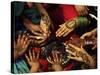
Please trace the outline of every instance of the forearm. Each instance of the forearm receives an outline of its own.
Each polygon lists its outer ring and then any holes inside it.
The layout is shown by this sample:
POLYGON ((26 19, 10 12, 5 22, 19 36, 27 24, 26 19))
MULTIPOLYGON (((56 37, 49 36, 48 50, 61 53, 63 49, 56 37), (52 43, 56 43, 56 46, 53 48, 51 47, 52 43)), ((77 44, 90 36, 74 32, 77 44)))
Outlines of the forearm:
POLYGON ((48 16, 48 14, 44 8, 41 4, 36 4, 38 3, 35 4, 37 8, 40 13, 40 14, 44 14, 48 16))
POLYGON ((43 4, 35 4, 37 8, 40 13, 41 17, 41 20, 48 26, 46 27, 51 27, 49 26, 53 23, 51 23, 51 20, 49 16, 49 15, 46 10, 42 5, 43 4))

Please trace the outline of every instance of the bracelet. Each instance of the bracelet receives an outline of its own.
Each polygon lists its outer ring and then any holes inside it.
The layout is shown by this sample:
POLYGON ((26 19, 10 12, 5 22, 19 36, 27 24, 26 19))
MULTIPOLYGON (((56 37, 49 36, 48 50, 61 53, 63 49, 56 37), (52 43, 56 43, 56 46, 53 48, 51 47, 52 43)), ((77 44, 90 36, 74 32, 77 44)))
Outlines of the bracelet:
POLYGON ((83 26, 84 25, 85 26, 89 24, 90 23, 86 17, 78 17, 76 20, 76 27, 80 26, 79 25, 83 26))

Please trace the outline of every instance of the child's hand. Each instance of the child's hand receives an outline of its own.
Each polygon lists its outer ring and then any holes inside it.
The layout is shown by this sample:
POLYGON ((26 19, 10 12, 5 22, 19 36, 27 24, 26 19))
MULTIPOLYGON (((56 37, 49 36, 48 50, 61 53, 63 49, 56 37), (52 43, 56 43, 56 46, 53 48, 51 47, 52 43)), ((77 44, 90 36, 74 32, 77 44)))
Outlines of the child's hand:
POLYGON ((28 35, 25 31, 24 33, 20 33, 18 36, 18 38, 16 42, 14 42, 14 59, 15 59, 20 56, 24 54, 24 53, 27 49, 28 46, 30 42, 29 38, 28 40, 28 35))
POLYGON ((35 54, 33 50, 32 54, 30 50, 29 51, 29 55, 28 57, 25 53, 25 56, 27 60, 30 67, 31 67, 30 72, 33 73, 31 72, 35 72, 39 71, 39 67, 40 67, 38 59, 39 59, 39 53, 35 54))
POLYGON ((62 69, 61 63, 62 61, 62 56, 61 54, 59 58, 58 55, 56 51, 54 52, 53 50, 52 55, 53 59, 51 59, 50 55, 47 59, 52 65, 52 69, 56 71, 61 71, 62 69))

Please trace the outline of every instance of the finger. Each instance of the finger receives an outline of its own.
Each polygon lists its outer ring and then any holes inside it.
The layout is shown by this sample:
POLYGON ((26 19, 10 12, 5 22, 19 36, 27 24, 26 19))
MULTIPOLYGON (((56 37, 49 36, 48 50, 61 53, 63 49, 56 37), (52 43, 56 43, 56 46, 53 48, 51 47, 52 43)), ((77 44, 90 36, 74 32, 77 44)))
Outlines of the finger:
POLYGON ((67 56, 68 58, 74 60, 82 62, 83 59, 80 57, 76 58, 78 57, 67 56))
POLYGON ((88 13, 88 11, 86 7, 85 9, 85 15, 89 14, 88 13))
POLYGON ((40 32, 32 31, 32 33, 36 36, 44 35, 42 34, 43 32, 42 33, 40 32))
POLYGON ((58 55, 56 51, 55 53, 55 57, 57 62, 59 61, 58 55))
POLYGON ((27 49, 29 45, 32 40, 27 40, 26 44, 25 44, 24 48, 27 49))
POLYGON ((82 15, 80 9, 78 12, 79 16, 81 16, 82 15))
POLYGON ((56 32, 56 36, 58 36, 58 34, 61 30, 61 28, 59 28, 56 32))
POLYGON ((47 59, 49 63, 53 64, 53 60, 52 62, 50 55, 47 59))
POLYGON ((66 29, 66 27, 63 27, 58 30, 60 31, 57 31, 56 36, 59 36, 59 38, 66 29))
POLYGON ((60 54, 60 62, 62 62, 62 54, 60 54))
POLYGON ((82 51, 80 50, 82 49, 72 44, 69 44, 67 45, 74 49, 78 51, 82 51))
POLYGON ((29 36, 29 38, 35 39, 40 40, 38 39, 43 39, 42 36, 29 36))
POLYGON ((83 12, 84 13, 81 9, 80 14, 80 16, 83 16, 83 12))
POLYGON ((20 42, 22 46, 26 35, 24 34, 23 33, 20 41, 20 42))
POLYGON ((37 53, 37 56, 36 58, 38 61, 39 57, 39 53, 37 53))
POLYGON ((52 53, 53 57, 53 61, 56 62, 55 52, 53 51, 52 53))
POLYGON ((59 25, 59 27, 62 27, 64 25, 59 25))
POLYGON ((18 43, 20 43, 21 37, 21 31, 18 36, 17 44, 18 43))
POLYGON ((62 36, 64 37, 68 35, 68 34, 74 30, 75 29, 69 29, 71 30, 67 30, 69 31, 67 32, 62 36))
POLYGON ((87 15, 87 10, 84 8, 83 12, 83 16, 86 15, 87 15))
POLYGON ((33 59, 35 59, 35 53, 33 49, 33 59))
POLYGON ((88 12, 89 10, 89 9, 86 5, 85 9, 86 8, 88 12))
POLYGON ((23 43, 24 48, 25 46, 26 45, 28 41, 28 37, 25 37, 25 39, 23 43))
POLYGON ((94 45, 92 48, 92 50, 96 49, 97 47, 97 45, 94 45))
POLYGON ((56 34, 60 32, 65 26, 64 24, 62 25, 60 25, 60 27, 56 32, 56 34))
POLYGON ((25 53, 25 58, 26 58, 29 63, 30 61, 30 60, 26 54, 25 53))
POLYGON ((68 31, 68 29, 66 29, 61 33, 58 35, 61 36, 65 35, 68 31))
POLYGON ((79 38, 84 39, 85 37, 85 35, 83 35, 79 38))
POLYGON ((33 60, 32 57, 31 51, 29 49, 29 55, 31 62, 33 60))
POLYGON ((36 40, 37 44, 40 44, 44 42, 45 40, 46 39, 42 39, 40 40, 36 40))
POLYGON ((69 50, 67 50, 65 51, 74 56, 75 56, 77 55, 73 52, 69 50))

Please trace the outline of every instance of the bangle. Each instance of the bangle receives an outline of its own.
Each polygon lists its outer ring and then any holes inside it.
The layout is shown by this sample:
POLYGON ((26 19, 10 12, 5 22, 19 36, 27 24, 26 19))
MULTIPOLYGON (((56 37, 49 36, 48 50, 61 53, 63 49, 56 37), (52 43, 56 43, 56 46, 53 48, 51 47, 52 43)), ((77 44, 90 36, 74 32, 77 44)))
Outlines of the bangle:
POLYGON ((90 23, 86 17, 78 17, 76 20, 76 27, 80 26, 78 25, 84 26, 88 25, 90 23))

